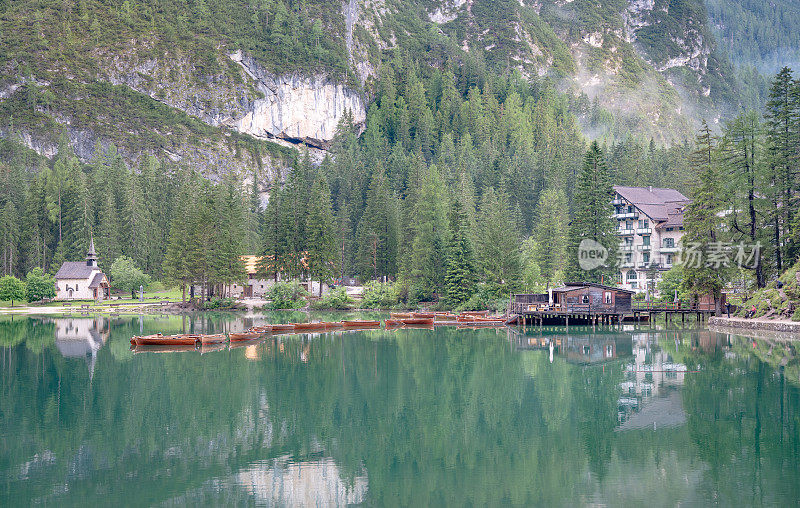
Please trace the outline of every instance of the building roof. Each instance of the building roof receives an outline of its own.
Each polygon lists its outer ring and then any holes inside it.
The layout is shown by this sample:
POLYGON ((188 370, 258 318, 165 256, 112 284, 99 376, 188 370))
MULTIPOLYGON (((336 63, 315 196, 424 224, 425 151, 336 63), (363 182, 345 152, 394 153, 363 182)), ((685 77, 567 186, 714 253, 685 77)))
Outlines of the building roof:
POLYGON ((675 189, 648 187, 613 186, 614 190, 621 196, 635 206, 653 220, 667 223, 668 226, 681 226, 683 222, 683 209, 691 200, 675 189))
POLYGON ((101 272, 97 272, 94 276, 92 280, 89 285, 89 288, 96 288, 100 287, 102 282, 105 277, 105 275, 101 272))
POLYGON ((634 293, 634 291, 629 290, 617 287, 604 285, 603 284, 588 282, 572 282, 568 283, 565 283, 565 285, 557 288, 552 289, 553 292, 567 292, 580 289, 587 287, 595 287, 600 288, 605 290, 629 293, 634 293))
POLYGON ((57 279, 85 279, 89 278, 93 271, 100 269, 95 266, 88 266, 85 261, 78 262, 64 262, 54 277, 57 279))

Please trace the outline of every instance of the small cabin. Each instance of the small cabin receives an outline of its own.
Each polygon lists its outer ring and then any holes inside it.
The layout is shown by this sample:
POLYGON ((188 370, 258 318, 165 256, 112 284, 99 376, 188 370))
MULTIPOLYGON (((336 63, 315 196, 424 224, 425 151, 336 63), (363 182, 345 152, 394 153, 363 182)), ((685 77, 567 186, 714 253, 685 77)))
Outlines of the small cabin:
POLYGON ((532 312, 587 313, 610 313, 619 314, 631 311, 633 291, 596 283, 581 282, 566 284, 560 287, 550 289, 548 293, 538 294, 517 294, 512 296, 512 311, 519 313, 532 312))

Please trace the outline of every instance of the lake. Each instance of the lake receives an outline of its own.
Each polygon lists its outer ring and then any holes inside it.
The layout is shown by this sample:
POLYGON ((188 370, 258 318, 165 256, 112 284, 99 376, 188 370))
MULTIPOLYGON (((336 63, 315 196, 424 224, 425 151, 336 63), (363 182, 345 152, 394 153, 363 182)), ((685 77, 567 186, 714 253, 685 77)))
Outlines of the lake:
POLYGON ((248 317, 219 313, 194 317, 0 318, 0 505, 344 505, 633 505, 795 505, 800 497, 800 367, 793 344, 772 338, 755 339, 695 329, 637 325, 589 328, 382 330, 275 336, 243 348, 169 353, 133 353, 128 338, 139 333, 194 331, 236 331, 264 321, 290 321, 304 316, 290 313, 248 317))

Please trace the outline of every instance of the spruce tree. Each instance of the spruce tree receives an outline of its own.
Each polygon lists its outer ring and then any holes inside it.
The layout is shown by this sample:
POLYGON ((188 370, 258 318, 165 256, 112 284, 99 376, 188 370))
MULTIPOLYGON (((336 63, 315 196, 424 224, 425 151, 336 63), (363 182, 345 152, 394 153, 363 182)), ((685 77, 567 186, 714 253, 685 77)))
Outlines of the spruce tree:
POLYGON ((457 197, 451 205, 449 213, 449 239, 447 249, 447 258, 445 276, 445 292, 448 303, 455 307, 469 300, 475 290, 475 283, 476 271, 473 248, 470 236, 468 220, 460 201, 457 197))
POLYGON ((696 149, 693 153, 691 163, 695 176, 695 183, 691 191, 691 201, 684 214, 685 233, 682 239, 682 259, 684 278, 683 284, 685 289, 697 296, 711 294, 719 305, 721 292, 728 280, 729 269, 720 265, 715 265, 711 256, 720 241, 721 220, 717 213, 719 209, 721 186, 717 159, 715 153, 715 138, 704 121, 696 140, 696 149))
POLYGON ((556 281, 557 273, 563 271, 565 264, 567 241, 568 215, 568 206, 565 193, 560 189, 551 188, 544 191, 541 195, 537 206, 536 219, 533 235, 535 246, 534 250, 536 261, 540 269, 540 275, 549 286, 556 281))
POLYGON ((478 215, 478 230, 476 246, 476 256, 480 271, 480 279, 487 283, 500 296, 520 287, 522 273, 521 244, 518 225, 513 218, 506 195, 489 188, 484 192, 478 215))
POLYGON ((611 283, 616 272, 615 264, 619 241, 616 235, 616 226, 612 217, 614 209, 612 205, 613 191, 610 174, 603 153, 596 141, 591 144, 584 157, 583 165, 577 179, 573 200, 573 217, 569 231, 565 277, 566 281, 579 281, 611 283), (583 240, 589 239, 606 248, 608 256, 603 265, 587 271, 581 268, 579 262, 579 246, 583 240))
POLYGON ((336 225, 331 205, 329 188, 324 176, 319 175, 313 185, 310 198, 306 229, 308 237, 308 246, 305 257, 309 275, 311 280, 320 280, 319 296, 322 297, 322 285, 332 279, 335 273, 335 261, 337 257, 336 246, 336 225))

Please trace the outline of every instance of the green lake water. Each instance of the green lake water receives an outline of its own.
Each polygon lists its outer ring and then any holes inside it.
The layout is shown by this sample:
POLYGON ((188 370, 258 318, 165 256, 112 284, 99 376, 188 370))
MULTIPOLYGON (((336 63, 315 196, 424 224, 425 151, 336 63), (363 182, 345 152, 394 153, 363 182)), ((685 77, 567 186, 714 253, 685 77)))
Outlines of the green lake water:
POLYGON ((258 344, 232 349, 167 353, 133 353, 128 338, 139 333, 194 331, 237 331, 263 321, 291 321, 299 316, 279 313, 251 318, 220 314, 197 317, 0 318, 0 506, 327 505, 359 504, 383 506, 501 505, 720 506, 796 505, 800 499, 800 369, 793 344, 774 338, 754 339, 696 329, 641 326, 462 330, 454 329, 346 332, 268 337, 258 344))

